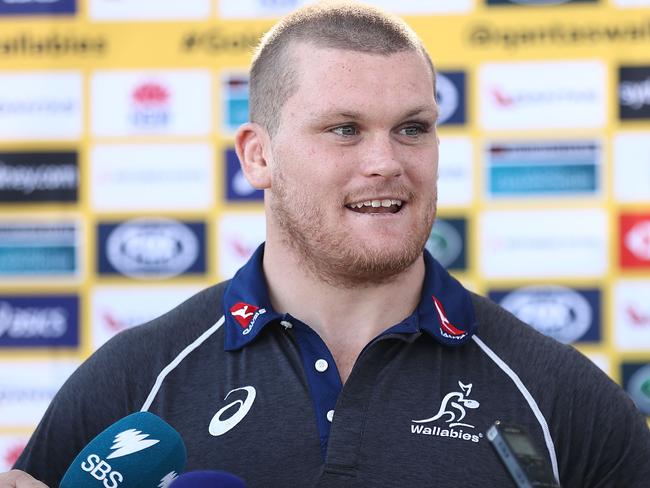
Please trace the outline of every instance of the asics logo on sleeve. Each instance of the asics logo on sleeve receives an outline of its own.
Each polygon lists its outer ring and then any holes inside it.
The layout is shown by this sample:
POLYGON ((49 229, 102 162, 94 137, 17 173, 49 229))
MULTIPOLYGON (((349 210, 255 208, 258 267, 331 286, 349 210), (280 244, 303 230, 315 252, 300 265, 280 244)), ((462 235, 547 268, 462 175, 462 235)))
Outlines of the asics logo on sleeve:
POLYGON ((113 459, 129 455, 146 449, 156 444, 161 441, 153 439, 146 440, 149 436, 149 434, 144 434, 140 431, 135 429, 129 429, 116 435, 114 441, 113 445, 111 448, 114 452, 109 455, 106 459, 113 459))
POLYGON ((238 391, 246 391, 246 396, 243 400, 239 399, 235 400, 221 408, 213 417, 209 425, 209 433, 213 436, 220 436, 228 432, 236 426, 247 415, 251 408, 256 397, 256 389, 251 386, 246 386, 231 390, 224 399, 225 402, 231 394, 238 391), (237 411, 227 419, 222 419, 222 415, 236 405, 240 405, 237 411))

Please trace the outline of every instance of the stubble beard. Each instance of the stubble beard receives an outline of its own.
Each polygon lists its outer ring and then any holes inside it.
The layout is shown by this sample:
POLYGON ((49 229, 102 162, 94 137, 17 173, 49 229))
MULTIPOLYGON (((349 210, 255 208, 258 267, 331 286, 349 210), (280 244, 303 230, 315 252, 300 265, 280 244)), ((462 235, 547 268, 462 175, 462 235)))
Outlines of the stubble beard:
MULTIPOLYGON (((433 225, 436 213, 436 197, 432 199, 423 215, 421 224, 401 238, 399 247, 387 249, 363 246, 353 241, 343 228, 327 229, 324 212, 317 206, 310 204, 314 199, 298 189, 288 192, 286 182, 280 170, 274 177, 274 187, 270 195, 270 204, 271 216, 281 233, 282 243, 293 251, 300 265, 317 279, 331 286, 342 288, 352 288, 367 287, 390 282, 407 269, 421 256, 433 225)), ((414 194, 410 200, 416 199, 414 194)))

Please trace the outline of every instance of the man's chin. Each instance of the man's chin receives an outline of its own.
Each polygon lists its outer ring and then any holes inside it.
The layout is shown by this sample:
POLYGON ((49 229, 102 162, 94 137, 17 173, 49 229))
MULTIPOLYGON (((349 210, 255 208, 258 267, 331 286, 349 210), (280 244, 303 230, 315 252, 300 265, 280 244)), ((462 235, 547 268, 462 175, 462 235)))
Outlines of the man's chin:
POLYGON ((318 274, 324 281, 337 286, 349 287, 370 286, 393 281, 402 273, 409 269, 422 254, 424 246, 412 246, 408 249, 403 246, 394 248, 367 246, 360 246, 337 253, 329 253, 320 260, 318 274))

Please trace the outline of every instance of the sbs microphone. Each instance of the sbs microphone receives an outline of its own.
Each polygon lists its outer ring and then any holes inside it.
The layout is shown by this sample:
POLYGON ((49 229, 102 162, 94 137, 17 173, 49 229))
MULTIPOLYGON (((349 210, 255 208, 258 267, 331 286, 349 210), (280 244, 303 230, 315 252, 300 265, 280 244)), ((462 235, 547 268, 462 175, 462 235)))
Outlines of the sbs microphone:
POLYGON ((173 481, 169 488, 247 488, 243 480, 229 473, 221 471, 194 471, 183 474, 173 481))
POLYGON ((60 488, 166 488, 184 470, 186 461, 186 449, 179 433, 159 417, 148 412, 138 412, 123 418, 111 425, 98 435, 79 453, 70 466, 60 484, 60 488))

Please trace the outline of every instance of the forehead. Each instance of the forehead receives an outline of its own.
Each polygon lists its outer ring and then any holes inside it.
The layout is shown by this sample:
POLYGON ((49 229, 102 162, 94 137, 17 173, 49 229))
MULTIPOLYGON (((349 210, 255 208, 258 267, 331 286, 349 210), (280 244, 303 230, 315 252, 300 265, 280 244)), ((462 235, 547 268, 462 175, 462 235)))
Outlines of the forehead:
POLYGON ((295 73, 295 89, 287 101, 287 105, 298 105, 311 111, 331 109, 333 105, 343 109, 359 111, 372 110, 380 107, 388 111, 401 109, 408 111, 410 107, 435 106, 433 75, 430 66, 422 54, 416 51, 403 51, 387 55, 366 53, 338 49, 319 47, 306 43, 293 45, 290 51, 290 62, 295 73))

